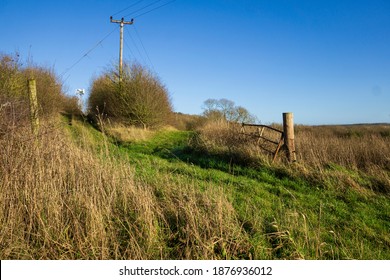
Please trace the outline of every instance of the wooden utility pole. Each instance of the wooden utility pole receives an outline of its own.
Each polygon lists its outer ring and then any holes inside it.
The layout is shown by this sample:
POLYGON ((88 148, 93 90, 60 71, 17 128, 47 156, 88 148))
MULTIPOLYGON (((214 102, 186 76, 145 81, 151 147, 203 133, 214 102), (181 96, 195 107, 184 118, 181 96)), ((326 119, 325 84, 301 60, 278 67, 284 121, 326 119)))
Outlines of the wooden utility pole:
POLYGON ((283 123, 284 137, 285 145, 287 149, 287 155, 290 162, 295 162, 296 160, 295 142, 294 129, 293 113, 283 113, 283 123))
POLYGON ((112 16, 110 18, 110 22, 112 23, 116 23, 120 24, 120 41, 119 60, 119 82, 123 81, 122 80, 123 66, 123 28, 125 24, 130 25, 132 25, 134 21, 133 18, 129 23, 128 21, 124 21, 124 19, 122 16, 121 20, 114 20, 112 16))
POLYGON ((38 136, 39 123, 38 112, 38 103, 37 98, 36 83, 35 79, 29 79, 28 82, 28 91, 30 103, 30 116, 32 131, 35 136, 38 136))

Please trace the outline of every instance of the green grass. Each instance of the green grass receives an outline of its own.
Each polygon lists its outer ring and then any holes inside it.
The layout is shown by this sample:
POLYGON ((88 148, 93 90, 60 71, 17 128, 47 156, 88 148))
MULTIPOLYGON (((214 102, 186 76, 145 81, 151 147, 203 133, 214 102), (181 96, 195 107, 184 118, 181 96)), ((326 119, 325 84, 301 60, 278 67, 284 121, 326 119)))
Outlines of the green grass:
MULTIPOLYGON (((134 168, 136 180, 144 184, 156 186, 159 199, 165 199, 163 184, 171 184, 179 186, 195 185, 203 192, 221 188, 233 206, 242 230, 250 242, 250 249, 242 254, 242 258, 274 259, 390 259, 390 201, 388 195, 373 192, 369 190, 363 192, 353 187, 347 188, 338 186, 339 182, 330 176, 325 176, 326 180, 313 178, 309 179, 279 166, 263 165, 252 167, 235 163, 234 159, 224 156, 205 153, 192 149, 188 144, 195 133, 186 131, 159 131, 149 140, 130 143, 114 144, 92 129, 82 125, 70 129, 84 131, 83 133, 72 133, 77 138, 86 133, 91 144, 106 140, 110 153, 126 159, 134 168)), ((336 165, 329 167, 328 173, 337 172, 364 185, 364 178, 356 172, 336 165)))
MULTIPOLYGON (((258 258, 359 259, 390 259, 390 239, 388 235, 390 227, 390 202, 387 196, 375 194, 362 194, 352 188, 338 191, 337 182, 310 182, 276 167, 262 166, 252 168, 234 164, 227 159, 194 151, 188 146, 188 142, 193 133, 182 131, 161 131, 148 141, 132 144, 126 144, 118 147, 119 151, 127 155, 131 164, 135 165, 137 172, 136 177, 150 184, 159 184, 161 176, 179 184, 194 183, 202 189, 222 187, 233 204, 243 228, 249 234, 253 249, 253 257, 258 258)), ((350 171, 342 169, 339 171, 351 176, 358 176, 350 171)))

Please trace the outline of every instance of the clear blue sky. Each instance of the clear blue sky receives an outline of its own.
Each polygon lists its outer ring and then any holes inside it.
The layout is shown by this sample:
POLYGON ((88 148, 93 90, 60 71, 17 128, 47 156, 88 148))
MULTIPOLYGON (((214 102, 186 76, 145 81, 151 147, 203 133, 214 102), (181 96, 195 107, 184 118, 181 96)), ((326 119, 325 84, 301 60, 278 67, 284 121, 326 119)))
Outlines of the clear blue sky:
POLYGON ((199 115, 202 111, 202 103, 209 98, 227 98, 246 108, 260 119, 262 123, 281 122, 283 112, 294 112, 296 122, 303 124, 330 124, 390 122, 390 0, 195 0, 178 0, 141 16, 135 17, 171 1, 163 0, 151 5, 155 0, 72 0, 62 1, 0 0, 0 52, 7 53, 19 52, 24 59, 30 55, 35 63, 54 68, 58 75, 64 73, 63 78, 68 93, 73 95, 77 88, 89 89, 92 78, 97 76, 112 63, 118 62, 119 30, 117 24, 111 24, 108 17, 133 4, 137 4, 113 17, 118 19, 123 16, 128 20, 135 16, 134 26, 125 26, 124 57, 129 60, 136 60, 154 70, 170 91, 175 111, 199 115), (77 65, 73 64, 91 50, 77 65), (136 11, 148 5, 144 10, 136 11))

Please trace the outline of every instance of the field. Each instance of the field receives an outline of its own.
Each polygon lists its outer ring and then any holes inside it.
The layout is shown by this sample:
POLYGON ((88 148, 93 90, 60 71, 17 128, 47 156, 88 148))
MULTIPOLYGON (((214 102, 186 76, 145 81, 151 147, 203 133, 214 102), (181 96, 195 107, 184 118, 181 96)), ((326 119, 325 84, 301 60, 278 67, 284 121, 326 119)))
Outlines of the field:
POLYGON ((294 164, 286 162, 282 155, 274 163, 253 144, 236 141, 234 133, 224 124, 210 123, 191 131, 168 128, 152 131, 103 124, 98 131, 85 120, 74 120, 72 126, 63 118, 43 123, 38 140, 32 136, 28 125, 10 126, 1 133, 0 200, 0 259, 390 259, 390 131, 390 127, 385 125, 322 127, 296 126, 298 162, 294 164))

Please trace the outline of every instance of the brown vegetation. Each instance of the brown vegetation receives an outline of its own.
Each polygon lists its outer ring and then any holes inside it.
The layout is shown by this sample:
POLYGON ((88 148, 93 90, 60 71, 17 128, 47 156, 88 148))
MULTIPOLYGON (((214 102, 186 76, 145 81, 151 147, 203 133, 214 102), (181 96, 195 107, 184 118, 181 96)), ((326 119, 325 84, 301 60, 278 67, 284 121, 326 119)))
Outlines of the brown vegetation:
POLYGON ((301 126, 296 127, 298 152, 300 160, 311 166, 325 166, 330 163, 338 164, 350 169, 368 171, 375 167, 387 170, 390 170, 390 125, 357 125, 355 126, 319 126, 315 127, 301 126))
POLYGON ((182 130, 192 131, 202 126, 203 126, 206 121, 206 118, 202 116, 196 115, 185 114, 178 112, 177 113, 173 113, 173 114, 170 120, 169 124, 177 129, 182 130))
MULTIPOLYGON (((287 164, 285 155, 282 150, 278 158, 277 165, 281 165, 301 175, 311 177, 315 177, 327 182, 329 176, 348 175, 340 181, 340 185, 347 185, 362 186, 379 192, 390 193, 390 125, 358 125, 356 126, 296 126, 295 131, 298 162, 294 165, 287 164), (350 176, 352 171, 357 176, 350 176)), ((260 163, 270 164, 272 157, 266 152, 260 148, 256 141, 250 138, 240 135, 240 125, 223 121, 209 121, 199 129, 199 136, 194 144, 197 149, 220 154, 226 154, 242 163, 256 166, 260 163)), ((274 125, 275 128, 281 129, 281 125, 274 125)))
POLYGON ((358 125, 354 126, 340 126, 296 127, 296 142, 298 159, 301 163, 325 177, 330 173, 349 173, 349 178, 360 177, 358 180, 347 182, 347 184, 367 187, 372 190, 390 194, 390 125, 358 125))
MULTIPOLYGON (((27 79, 36 79, 39 108, 39 114, 40 118, 46 118, 61 112, 81 115, 81 110, 76 98, 67 96, 64 94, 61 82, 52 69, 39 66, 35 66, 23 67, 18 54, 14 55, 0 55, 0 108, 3 112, 5 117, 10 116, 11 111, 14 112, 13 118, 16 122, 20 121, 28 116, 28 104, 27 79)), ((2 123, 8 123, 6 120, 2 123)))
POLYGON ((93 81, 89 101, 89 111, 93 116, 100 115, 113 121, 129 125, 137 125, 145 128, 154 128, 168 123, 171 117, 172 111, 172 107, 168 92, 166 88, 157 77, 141 65, 135 64, 125 66, 122 81, 118 81, 116 69, 111 69, 95 80, 93 81))
POLYGON ((210 259, 236 256, 246 249, 248 245, 236 219, 234 210, 224 195, 222 191, 200 191, 198 186, 189 184, 181 185, 173 183, 169 177, 153 186, 134 179, 134 171, 125 159, 112 158, 104 150, 101 154, 80 148, 66 140, 69 138, 52 125, 46 128, 39 138, 38 144, 34 146, 33 137, 27 127, 8 131, 0 138, 0 144, 3 150, 0 156, 0 199, 2 203, 0 209, 1 230, 0 235, 0 259, 183 259, 210 259))

